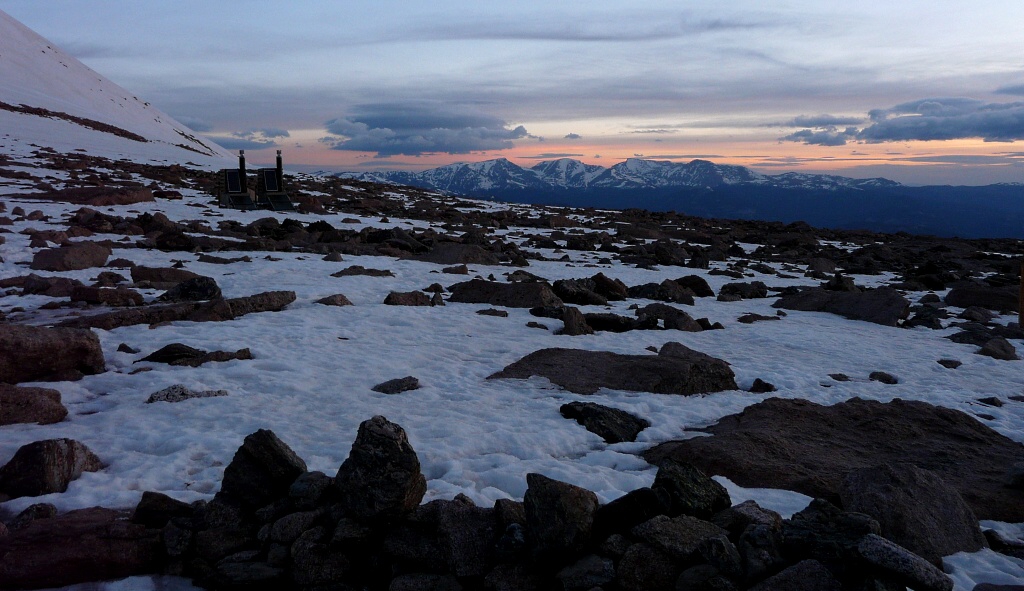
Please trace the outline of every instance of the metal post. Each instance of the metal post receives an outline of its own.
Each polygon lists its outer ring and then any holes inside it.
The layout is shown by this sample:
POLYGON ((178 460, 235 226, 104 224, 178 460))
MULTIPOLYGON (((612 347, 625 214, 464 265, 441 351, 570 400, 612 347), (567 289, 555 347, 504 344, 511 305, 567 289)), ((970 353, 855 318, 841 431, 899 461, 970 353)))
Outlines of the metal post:
POLYGON ((282 154, 281 150, 277 150, 276 165, 276 173, 278 185, 278 190, 283 192, 283 167, 282 154))
POLYGON ((241 189, 243 192, 247 191, 247 186, 246 165, 245 161, 244 150, 239 150, 239 163, 238 167, 240 179, 241 189))

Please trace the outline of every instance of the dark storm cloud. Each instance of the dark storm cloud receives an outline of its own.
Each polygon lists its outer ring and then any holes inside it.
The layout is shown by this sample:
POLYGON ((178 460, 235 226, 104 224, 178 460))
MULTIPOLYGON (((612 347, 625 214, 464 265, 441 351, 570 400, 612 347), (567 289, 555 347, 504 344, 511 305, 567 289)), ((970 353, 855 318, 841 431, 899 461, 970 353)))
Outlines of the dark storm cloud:
POLYGON ((1013 156, 997 155, 962 155, 954 154, 952 155, 942 155, 909 157, 892 159, 893 161, 906 162, 977 165, 995 165, 1018 164, 1022 162, 1013 156))
POLYGON ((964 98, 938 98, 919 100, 901 104, 889 109, 874 110, 869 113, 872 123, 858 134, 858 139, 871 143, 917 140, 946 140, 968 138, 981 138, 987 141, 1012 141, 1024 139, 1024 102, 1004 103, 986 103, 979 100, 964 98))
POLYGON ((175 116, 174 118, 179 122, 185 125, 194 131, 201 132, 208 132, 213 130, 213 125, 206 121, 198 118, 187 116, 175 116))
POLYGON ((278 147, 277 143, 271 140, 258 140, 234 137, 218 137, 206 136, 206 139, 214 142, 224 148, 230 150, 243 150, 248 149, 253 150, 278 147))
POLYGON ((1006 86, 1000 88, 995 91, 998 94, 1015 95, 1019 95, 1024 96, 1024 84, 1019 84, 1017 85, 1006 86))
MULTIPOLYGON (((852 141, 875 143, 906 141, 933 141, 974 138, 980 138, 988 142, 1004 141, 1009 142, 1024 139, 1024 102, 991 103, 969 98, 930 98, 900 104, 888 109, 876 109, 869 112, 870 123, 861 129, 852 126, 842 129, 834 126, 820 127, 812 126, 780 138, 783 141, 793 141, 811 145, 840 146, 852 141)), ((794 122, 801 121, 799 116, 794 122)))
POLYGON ((570 133, 566 135, 565 135, 563 139, 574 140, 578 140, 582 138, 582 136, 576 133, 570 133))
POLYGON ((363 105, 353 109, 353 114, 325 122, 326 130, 335 137, 326 138, 329 145, 336 150, 375 152, 378 157, 401 155, 416 156, 433 153, 464 154, 479 151, 500 150, 514 148, 512 140, 531 137, 522 125, 511 129, 507 122, 497 117, 451 106, 429 103, 363 105))
POLYGON ((820 128, 857 125, 863 123, 865 119, 861 117, 839 117, 825 114, 811 116, 805 115, 798 116, 793 119, 783 122, 766 124, 766 127, 790 127, 813 128, 820 128))
POLYGON ((780 140, 787 141, 800 142, 809 145, 834 146, 841 146, 857 138, 858 130, 854 127, 848 127, 841 130, 835 127, 827 127, 822 129, 804 129, 785 136, 780 140))

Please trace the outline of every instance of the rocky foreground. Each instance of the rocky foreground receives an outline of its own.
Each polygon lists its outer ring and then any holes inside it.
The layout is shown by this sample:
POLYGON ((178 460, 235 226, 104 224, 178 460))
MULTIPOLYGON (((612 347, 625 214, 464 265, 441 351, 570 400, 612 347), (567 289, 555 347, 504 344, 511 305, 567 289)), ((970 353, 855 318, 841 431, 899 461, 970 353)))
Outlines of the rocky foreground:
MULTIPOLYGON (((922 402, 853 399, 829 406, 804 400, 751 398, 751 406, 702 429, 712 436, 662 442, 642 453, 658 469, 654 483, 603 505, 595 493, 538 473, 527 474, 523 502, 504 499, 481 507, 465 496, 423 503, 427 479, 403 429, 379 416, 363 422, 349 456, 333 476, 313 470, 272 431, 250 434, 227 467, 216 496, 189 504, 150 491, 134 510, 93 508, 62 513, 46 502, 0 517, 0 588, 41 588, 141 574, 177 573, 213 589, 711 589, 952 589, 952 582, 941 570, 943 556, 985 548, 1024 559, 1024 542, 979 529, 978 519, 1024 523, 1024 445, 986 425, 997 417, 983 410, 1024 403, 1021 392, 1002 389, 973 401, 974 415, 922 402), (742 486, 796 490, 817 499, 789 520, 749 502, 733 506, 726 491, 707 475, 724 475, 742 486)), ((190 261, 236 268, 277 253, 293 253, 344 265, 330 277, 394 278, 394 270, 352 264, 370 256, 435 265, 439 283, 409 291, 391 291, 376 302, 423 309, 471 304, 476 314, 501 318, 528 309, 531 328, 559 333, 559 346, 541 346, 489 375, 487 382, 543 378, 566 392, 587 396, 604 391, 690 396, 729 392, 752 397, 778 388, 761 378, 738 385, 737 364, 681 344, 678 335, 786 323, 789 315, 815 311, 894 330, 947 330, 966 355, 1019 364, 1018 286, 1023 243, 1012 240, 962 240, 815 229, 803 224, 728 222, 663 213, 505 207, 352 181, 313 177, 293 179, 301 211, 323 217, 311 222, 268 216, 244 224, 192 197, 199 220, 172 220, 162 214, 103 210, 111 205, 178 199, 210 185, 210 176, 180 167, 150 167, 40 151, 35 166, 67 176, 61 183, 0 159, 0 177, 34 185, 35 198, 77 205, 64 219, 0 202, 0 246, 3 226, 23 225, 31 255, 22 274, 0 277, 0 290, 27 303, 0 313, 0 425, 55 425, 68 419, 61 392, 36 382, 69 382, 109 371, 99 337, 129 326, 158 330, 177 322, 226 323, 285 312, 298 300, 295 291, 269 289, 226 298, 216 280, 185 268, 190 261), (597 335, 652 334, 663 344, 634 354, 561 346, 597 335), (737 308, 733 318, 696 318, 688 311, 704 298, 720 303, 771 302, 756 313, 737 308), (670 270, 672 279, 629 285, 615 276, 613 265, 670 270), (144 266, 130 260, 134 249, 182 256, 174 266, 144 266), (562 278, 543 277, 527 269, 558 261, 578 267, 562 278), (504 279, 472 275, 470 266, 505 267, 504 279), (359 217, 374 216, 386 227, 358 227, 359 217), (423 224, 387 227, 389 217, 417 220, 423 224), (90 283, 67 275, 96 270, 90 283), (725 277, 716 294, 706 279, 725 277), (771 286, 772 279, 811 284, 771 286)), ((104 451, 63 436, 22 445, 0 469, 0 501, 61 493, 84 474, 104 470, 104 451)), ((607 405, 573 400, 559 407, 560 414, 611 444, 636 441, 652 420, 607 405)), ((178 342, 141 352, 124 342, 116 349, 146 372, 155 365, 194 368, 258 359, 249 348, 217 352, 178 342)), ((148 394, 145 403, 180 403, 230 394, 177 384, 148 394)), ((865 376, 823 375, 822 389, 848 382, 897 385, 901 377, 877 370, 865 376)), ((374 392, 398 396, 422 387, 415 375, 374 385, 374 392)), ((962 360, 937 356, 929 361, 937 371, 956 371, 962 360)), ((322 306, 352 306, 344 293, 316 300, 322 306)))

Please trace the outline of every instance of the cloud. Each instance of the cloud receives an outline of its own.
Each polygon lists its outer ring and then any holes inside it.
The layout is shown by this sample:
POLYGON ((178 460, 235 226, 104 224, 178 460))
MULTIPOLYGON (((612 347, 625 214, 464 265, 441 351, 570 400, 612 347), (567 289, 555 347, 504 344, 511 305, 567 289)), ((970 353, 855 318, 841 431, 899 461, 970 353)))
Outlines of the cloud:
POLYGON ((858 134, 857 128, 853 127, 848 127, 841 130, 837 127, 829 126, 819 130, 809 129, 804 129, 780 138, 783 141, 801 142, 807 145, 836 146, 841 146, 856 139, 858 134))
POLYGON ((841 117, 824 114, 811 116, 805 115, 798 116, 793 119, 783 122, 766 124, 765 127, 787 127, 820 128, 856 125, 863 123, 865 119, 862 117, 841 117))
POLYGON ((267 138, 290 137, 289 131, 278 128, 255 128, 244 132, 238 132, 232 133, 233 136, 241 138, 250 138, 260 136, 267 138))
POLYGON ((876 109, 869 112, 872 124, 860 131, 858 139, 871 143, 918 140, 926 141, 971 138, 981 138, 987 141, 1012 141, 1024 139, 1024 102, 1002 103, 990 103, 968 98, 934 98, 904 103, 888 109, 876 109))
POLYGON ((639 129, 641 130, 636 130, 626 133, 637 134, 668 134, 675 133, 675 131, 671 129, 639 129))
POLYGON ((578 140, 582 138, 582 136, 576 133, 570 133, 566 135, 565 135, 563 139, 572 140, 578 140))
POLYGON ((519 156, 515 158, 522 159, 543 160, 547 160, 565 158, 575 158, 582 157, 585 155, 578 153, 543 153, 539 154, 526 156, 519 156))
POLYGON ((351 115, 326 121, 325 127, 332 136, 321 140, 336 150, 375 152, 378 158, 399 155, 417 156, 436 153, 463 154, 480 151, 502 150, 514 147, 513 140, 531 137, 522 125, 512 128, 505 120, 468 109, 441 104, 418 102, 365 105, 354 108, 351 115))
POLYGON ((273 141, 265 140, 262 141, 258 140, 226 136, 204 136, 209 140, 214 142, 224 148, 230 150, 255 150, 269 148, 274 148, 279 145, 273 141))
POLYGON ((1014 85, 1002 87, 996 90, 995 93, 997 94, 1016 95, 1020 95, 1024 96, 1024 84, 1017 84, 1019 85, 1014 85))
POLYGON ((190 128, 194 131, 199 132, 207 132, 212 131, 213 125, 204 120, 198 118, 187 116, 175 116, 174 119, 190 128))

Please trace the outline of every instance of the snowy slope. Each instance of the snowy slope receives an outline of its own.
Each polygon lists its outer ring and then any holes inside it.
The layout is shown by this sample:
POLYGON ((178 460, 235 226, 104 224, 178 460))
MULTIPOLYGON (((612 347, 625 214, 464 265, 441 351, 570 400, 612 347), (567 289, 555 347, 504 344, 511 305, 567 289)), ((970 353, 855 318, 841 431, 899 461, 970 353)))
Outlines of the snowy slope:
POLYGON ((195 132, 73 58, 5 13, 0 10, 0 104, 0 152, 23 155, 38 147, 45 146, 61 152, 83 150, 90 155, 170 163, 192 163, 217 167, 230 161, 230 156, 219 146, 196 136, 195 132))

